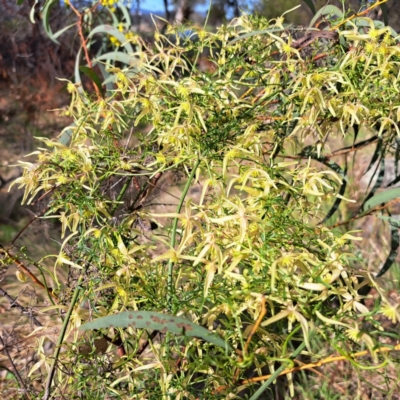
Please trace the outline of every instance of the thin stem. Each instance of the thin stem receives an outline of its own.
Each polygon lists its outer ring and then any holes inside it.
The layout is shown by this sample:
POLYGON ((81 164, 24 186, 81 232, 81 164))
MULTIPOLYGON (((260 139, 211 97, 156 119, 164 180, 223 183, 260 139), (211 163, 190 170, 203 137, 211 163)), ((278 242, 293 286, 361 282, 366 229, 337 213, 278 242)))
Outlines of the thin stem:
MULTIPOLYGON (((260 397, 276 378, 282 374, 286 367, 283 363, 280 368, 279 368, 272 374, 268 376, 262 377, 264 378, 259 380, 262 380, 267 379, 267 380, 257 391, 250 399, 251 400, 256 400, 260 397)), ((298 356, 305 347, 305 342, 302 342, 298 348, 294 351, 290 357, 290 359, 293 359, 298 356)), ((311 338, 316 332, 314 329, 312 332, 311 330, 309 337, 311 338)), ((249 380, 242 382, 245 384, 250 382, 250 380, 249 380)))
POLYGON ((3 346, 3 350, 4 350, 11 364, 14 371, 15 376, 24 391, 24 396, 29 399, 31 399, 31 398, 25 385, 23 380, 16 367, 13 361, 5 343, 1 335, 0 336, 0 340, 3 346))
MULTIPOLYGON (((174 263, 172 259, 170 259, 168 265, 167 291, 167 306, 169 311, 172 311, 173 283, 173 271, 174 263)), ((200 158, 194 166, 189 177, 187 181, 179 202, 176 212, 178 214, 180 213, 188 191, 191 185, 194 176, 199 165, 201 161, 200 158)), ((178 222, 178 218, 176 217, 173 222, 172 227, 171 239, 170 246, 171 249, 174 249, 176 242, 176 237, 178 222)))
POLYGON ((32 321, 36 326, 41 327, 43 326, 36 318, 31 311, 27 308, 18 303, 18 301, 7 293, 6 291, 0 288, 0 295, 1 295, 8 299, 10 303, 10 307, 15 307, 19 309, 23 314, 28 315, 31 317, 32 321))
POLYGON ((78 299, 81 288, 80 286, 83 280, 83 273, 80 276, 72 299, 62 326, 60 334, 53 357, 52 363, 50 369, 46 386, 45 393, 42 400, 48 400, 50 395, 50 391, 53 379, 55 373, 56 365, 61 350, 61 346, 63 342, 71 314, 78 299))

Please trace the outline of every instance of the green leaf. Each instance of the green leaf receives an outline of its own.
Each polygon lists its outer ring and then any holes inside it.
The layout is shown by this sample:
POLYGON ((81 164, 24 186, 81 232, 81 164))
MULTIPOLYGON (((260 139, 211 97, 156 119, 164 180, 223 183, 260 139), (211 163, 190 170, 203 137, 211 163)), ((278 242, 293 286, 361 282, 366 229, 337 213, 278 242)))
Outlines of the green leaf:
POLYGON ((95 83, 104 98, 104 92, 101 81, 99 77, 93 69, 85 66, 81 66, 79 69, 95 83))
MULTIPOLYGON (((60 136, 58 140, 60 143, 66 146, 68 146, 71 141, 73 135, 73 131, 67 127, 68 128, 64 129, 60 136)), ((76 126, 75 122, 71 125, 69 126, 73 127, 76 126)))
POLYGON ((359 142, 351 146, 347 146, 334 151, 333 154, 341 153, 348 150, 352 150, 360 148, 362 148, 375 141, 379 140, 378 136, 374 136, 370 138, 359 142))
MULTIPOLYGON (((321 224, 325 223, 338 209, 342 201, 342 198, 338 197, 337 197, 333 205, 324 218, 320 223, 321 224)), ((344 179, 343 178, 339 191, 338 195, 344 196, 347 184, 346 180, 344 179)), ((347 162, 344 171, 344 175, 346 176, 347 174, 347 162)))
POLYGON ((42 14, 43 26, 46 33, 51 40, 56 43, 59 44, 59 42, 55 39, 49 23, 50 16, 50 12, 53 7, 53 6, 57 4, 57 0, 48 0, 45 4, 42 10, 42 14))
MULTIPOLYGON (((378 165, 379 167, 379 173, 374 185, 360 207, 360 211, 364 209, 364 204, 367 204, 369 199, 371 199, 378 188, 380 188, 383 182, 385 173, 385 159, 386 158, 382 157, 378 165)), ((372 182, 373 178, 376 174, 376 170, 375 172, 371 178, 370 183, 372 182)))
MULTIPOLYGON (((39 0, 35 0, 35 1, 31 9, 30 14, 30 21, 34 24, 36 23, 34 19, 35 7, 38 4, 39 0)), ((50 1, 52 0, 47 0, 50 1)))
POLYGON ((123 5, 122 2, 119 2, 117 5, 118 7, 121 11, 125 20, 125 24, 124 24, 127 30, 131 25, 131 21, 130 14, 126 6, 123 5))
POLYGON ((331 5, 327 5, 319 10, 316 14, 314 11, 314 16, 309 25, 309 27, 310 27, 314 26, 317 20, 321 17, 328 15, 333 15, 337 17, 338 19, 342 19, 344 16, 342 12, 338 7, 331 5))
POLYGON ((382 152, 382 146, 383 142, 381 138, 378 138, 378 142, 376 147, 372 158, 367 169, 366 170, 363 175, 365 175, 372 167, 378 159, 382 152))
POLYGON ((113 51, 115 52, 110 52, 103 54, 95 59, 97 60, 95 61, 106 60, 112 60, 115 62, 122 62, 127 65, 130 66, 137 67, 139 62, 138 58, 132 55, 119 51, 113 51))
POLYGON ((382 12, 383 19, 386 26, 390 25, 389 24, 388 17, 388 12, 387 5, 388 4, 384 3, 380 5, 382 12))
POLYGON ((17 5, 22 5, 24 1, 25 0, 17 0, 17 5))
POLYGON ((316 12, 314 4, 312 0, 303 0, 307 5, 310 9, 314 16, 316 13, 316 12))
POLYGON ((127 39, 126 36, 117 29, 109 25, 100 25, 95 28, 89 33, 88 38, 89 38, 96 34, 97 33, 102 33, 113 36, 116 38, 127 51, 127 52, 132 54, 135 52, 134 51, 130 43, 127 39))
POLYGON ((398 227, 393 225, 394 224, 390 224, 391 232, 391 248, 388 256, 385 262, 380 270, 376 276, 377 278, 381 276, 386 272, 388 271, 395 261, 397 255, 400 242, 398 227))
POLYGON ((57 42, 56 39, 60 36, 66 31, 77 24, 78 23, 74 23, 70 25, 66 27, 65 27, 58 31, 50 37, 53 41, 57 42))
POLYGON ((389 224, 397 228, 400 228, 400 220, 396 218, 390 216, 377 215, 377 217, 383 220, 389 221, 388 222, 389 224))
POLYGON ((82 94, 83 90, 81 83, 82 83, 81 80, 79 67, 82 48, 83 47, 81 47, 78 52, 77 55, 75 62, 74 75, 75 79, 75 83, 81 85, 78 87, 78 91, 82 94))
MULTIPOLYGON (((97 63, 97 66, 100 70, 103 76, 104 80, 103 84, 106 86, 107 91, 109 91, 113 90, 113 83, 109 81, 110 75, 111 77, 110 73, 108 73, 105 67, 102 63, 97 63)), ((95 64, 94 62, 93 64, 95 64)), ((114 80, 115 82, 115 79, 114 80)))
POLYGON ((197 337, 215 345, 229 350, 233 349, 222 338, 210 332, 205 328, 198 325, 184 318, 148 311, 131 311, 124 312, 114 315, 99 318, 91 322, 86 323, 79 328, 82 330, 97 329, 115 327, 125 328, 129 326, 140 329, 148 329, 160 331, 164 333, 166 332, 193 337, 197 337))
POLYGON ((400 197, 400 188, 393 188, 395 189, 390 189, 379 193, 370 198, 367 202, 366 201, 363 208, 365 212, 366 211, 371 208, 383 203, 387 203, 387 202, 397 198, 400 197))

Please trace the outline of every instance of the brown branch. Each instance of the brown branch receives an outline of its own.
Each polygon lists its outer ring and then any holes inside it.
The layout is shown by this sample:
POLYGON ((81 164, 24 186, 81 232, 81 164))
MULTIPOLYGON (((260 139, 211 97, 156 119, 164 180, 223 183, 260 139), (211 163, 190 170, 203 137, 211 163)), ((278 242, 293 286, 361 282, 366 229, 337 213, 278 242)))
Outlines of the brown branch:
POLYGON ((327 229, 332 229, 337 227, 340 226, 345 225, 349 223, 367 216, 370 215, 376 211, 382 210, 396 203, 400 202, 400 198, 397 198, 381 206, 374 207, 362 214, 351 218, 348 220, 334 224, 327 229))
POLYGON ((11 259, 13 263, 17 265, 17 267, 29 276, 33 281, 35 283, 45 290, 48 294, 56 300, 58 300, 58 298, 51 290, 46 288, 46 287, 29 269, 21 262, 19 260, 16 256, 11 255, 1 244, 0 246, 0 254, 3 254, 11 259))
POLYGON ((355 14, 351 16, 337 25, 336 25, 329 29, 332 30, 337 30, 337 28, 356 18, 369 13, 369 11, 370 11, 380 5, 387 2, 387 0, 379 0, 378 2, 370 6, 370 7, 363 11, 355 14))
MULTIPOLYGON (((248 337, 246 342, 242 353, 245 357, 247 356, 248 348, 251 342, 251 340, 253 336, 257 331, 266 313, 266 300, 264 295, 262 295, 261 298, 261 311, 248 337)), ((240 372, 240 368, 237 368, 235 372, 233 380, 236 381, 238 377, 240 372)), ((241 355, 239 358, 240 362, 243 361, 243 357, 241 355)))
MULTIPOLYGON (((85 12, 81 14, 73 5, 70 0, 69 4, 73 12, 77 15, 78 19, 77 23, 79 38, 80 36, 81 45, 83 49, 88 67, 92 69, 92 63, 87 46, 87 40, 84 35, 83 30, 83 19, 84 15, 90 12, 96 8, 100 3, 101 2, 98 2, 85 12)), ((94 88, 98 99, 101 99, 102 97, 100 90, 94 82, 92 82, 94 88)))
MULTIPOLYGON (((283 370, 278 376, 281 376, 300 371, 322 366, 322 365, 334 362, 341 361, 347 361, 364 356, 371 354, 370 350, 363 351, 347 355, 348 356, 331 356, 317 362, 313 363, 306 364, 298 367, 294 367, 283 370)), ((273 375, 271 374, 263 376, 248 379, 241 382, 241 385, 246 385, 252 383, 267 380, 273 375)), ((383 347, 378 349, 373 353, 385 353, 395 351, 400 351, 400 344, 393 347, 383 347)))

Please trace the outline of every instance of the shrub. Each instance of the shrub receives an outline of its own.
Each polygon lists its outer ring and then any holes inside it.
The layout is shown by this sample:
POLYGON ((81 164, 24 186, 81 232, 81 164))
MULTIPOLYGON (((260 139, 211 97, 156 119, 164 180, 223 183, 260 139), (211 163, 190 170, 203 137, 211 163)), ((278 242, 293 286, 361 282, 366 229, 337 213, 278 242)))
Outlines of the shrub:
MULTIPOLYGON (((54 356, 46 358, 40 346, 41 359, 31 371, 32 380, 44 365, 49 372, 44 396, 87 398, 160 398, 164 396, 179 399, 243 397, 246 392, 256 400, 281 371, 291 366, 297 355, 319 356, 310 342, 314 337, 345 355, 365 346, 376 361, 381 328, 374 316, 379 312, 397 319, 398 312, 369 273, 352 268, 352 241, 361 239, 356 232, 344 232, 327 226, 325 222, 344 200, 346 171, 330 159, 327 140, 342 141, 353 134, 355 148, 359 128, 376 130, 376 139, 388 147, 397 142, 399 111, 397 90, 399 47, 389 27, 377 28, 372 20, 342 16, 331 21, 329 31, 310 31, 296 41, 291 30, 285 29, 283 17, 271 21, 244 15, 213 33, 196 26, 169 26, 165 35, 155 31, 154 43, 146 44, 138 37, 130 38, 134 45, 127 64, 104 65, 116 86, 104 93, 92 66, 85 70, 95 83, 96 91, 84 90, 80 83, 67 83, 72 103, 63 112, 74 120, 56 139, 38 138, 45 146, 34 153, 38 159, 34 163, 24 162, 24 175, 15 182, 25 188, 24 203, 45 195, 49 202, 43 218, 60 219, 62 244, 50 274, 55 284, 52 293, 64 324, 54 356), (370 285, 380 293, 380 303, 371 311, 364 304, 360 289, 370 285), (205 71, 198 68, 198 58, 207 53, 215 66, 205 71), (118 354, 99 352, 101 339, 119 347, 118 354), (269 373, 275 375, 260 387, 248 376, 269 373), (97 328, 82 336, 77 331, 82 323, 93 319, 84 329, 97 328), (59 275, 66 267, 70 270, 67 284, 59 275), (66 336, 74 339, 63 344, 66 336)), ((372 213, 383 200, 372 195, 359 214, 372 213)), ((108 30, 105 26, 87 36, 108 30)), ((292 376, 288 374, 289 386, 293 389, 292 376)))

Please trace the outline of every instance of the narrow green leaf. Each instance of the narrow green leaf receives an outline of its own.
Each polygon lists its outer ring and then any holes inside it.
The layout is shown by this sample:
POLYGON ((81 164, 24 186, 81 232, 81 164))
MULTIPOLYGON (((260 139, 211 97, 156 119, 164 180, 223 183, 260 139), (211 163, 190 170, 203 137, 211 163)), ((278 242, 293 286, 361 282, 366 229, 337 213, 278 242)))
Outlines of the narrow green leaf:
POLYGON ((86 323, 79 328, 82 330, 97 329, 115 327, 125 328, 129 326, 140 329, 144 329, 157 330, 164 333, 168 332, 171 333, 193 337, 197 337, 215 345, 229 350, 233 349, 222 338, 210 332, 205 328, 198 325, 184 318, 148 311, 131 311, 129 312, 124 312, 114 315, 99 318, 91 322, 86 323))
POLYGON ((394 226, 395 225, 390 224, 391 236, 391 246, 389 254, 385 262, 380 270, 376 276, 377 278, 385 274, 393 264, 395 261, 397 255, 400 242, 398 227, 394 226))
POLYGON ((17 5, 22 5, 24 1, 25 0, 17 0, 17 5))
POLYGON ((103 54, 95 59, 97 60, 95 61, 106 60, 112 60, 115 62, 122 62, 127 65, 130 66, 137 67, 138 65, 138 58, 132 55, 119 51, 113 51, 115 52, 110 52, 103 54))
MULTIPOLYGON (((30 14, 30 21, 34 24, 36 23, 34 18, 35 10, 35 6, 38 4, 39 0, 35 0, 35 1, 31 9, 30 14)), ((45 6, 47 4, 46 2, 45 6)))
POLYGON ((369 144, 378 140, 379 139, 378 136, 374 136, 370 138, 359 142, 351 146, 347 146, 334 151, 333 154, 342 153, 343 151, 361 148, 369 144))
POLYGON ((387 202, 397 198, 400 197, 400 188, 396 188, 392 189, 389 189, 385 191, 379 193, 370 198, 367 202, 366 201, 363 208, 365 212, 366 211, 371 208, 383 203, 387 203, 387 202))
POLYGON ((389 187, 394 185, 398 183, 399 181, 400 183, 400 175, 395 174, 397 175, 396 178, 389 183, 388 183, 386 187, 389 187))
POLYGON ((377 217, 383 220, 389 221, 387 222, 394 227, 399 228, 400 228, 400 220, 396 218, 389 216, 377 215, 377 217))
POLYGON ((42 10, 42 14, 43 26, 46 33, 51 40, 56 43, 59 44, 59 42, 52 36, 54 36, 49 23, 51 8, 52 10, 53 6, 57 4, 57 0, 48 0, 45 4, 42 10))
POLYGON ((132 25, 131 22, 130 14, 126 6, 123 5, 122 2, 119 2, 117 5, 118 7, 121 11, 124 17, 125 21, 125 26, 127 29, 132 25))
POLYGON ((54 34, 52 36, 52 40, 54 40, 54 41, 66 31, 77 24, 78 23, 74 23, 70 25, 69 25, 66 27, 65 27, 58 31, 54 34))
MULTIPOLYGON (((374 185, 369 193, 364 200, 361 206, 360 205, 360 210, 364 210, 364 204, 367 204, 368 200, 372 198, 374 195, 377 189, 380 188, 383 182, 385 173, 385 158, 382 157, 379 164, 379 172, 376 180, 374 185)), ((376 174, 374 173, 370 181, 371 182, 373 178, 376 174)))
MULTIPOLYGON (((342 201, 342 198, 338 197, 337 197, 333 205, 324 218, 320 223, 321 224, 325 223, 338 209, 342 201)), ((346 179, 342 179, 342 184, 339 190, 339 195, 344 196, 347 184, 346 179)), ((344 174, 346 177, 347 173, 347 162, 346 164, 344 174)))
POLYGON ((384 19, 384 23, 387 27, 389 25, 388 16, 388 12, 387 5, 388 4, 384 3, 380 5, 382 11, 383 21, 384 19))
POLYGON ((95 83, 104 98, 104 92, 101 81, 99 77, 93 69, 85 66, 81 66, 79 69, 95 83))
POLYGON ((78 52, 76 57, 75 64, 74 72, 75 82, 76 84, 80 84, 79 88, 78 86, 78 91, 82 93, 83 91, 83 89, 81 85, 81 80, 79 67, 80 63, 80 59, 81 55, 82 47, 81 47, 78 52))
POLYGON ((372 167, 378 159, 381 154, 383 141, 382 140, 381 138, 378 138, 378 142, 376 147, 372 158, 366 171, 365 171, 363 175, 365 175, 372 167))
POLYGON ((314 4, 312 0, 303 0, 307 5, 310 9, 314 16, 316 13, 316 12, 314 4))
POLYGON ((127 51, 127 52, 132 54, 135 52, 134 51, 130 43, 127 39, 126 36, 117 29, 109 25, 100 25, 95 28, 89 33, 88 38, 89 38, 96 34, 97 33, 101 33, 113 36, 116 38, 127 51))
POLYGON ((317 20, 321 17, 328 15, 336 16, 339 20, 343 18, 343 14, 341 10, 337 7, 332 5, 328 5, 318 10, 317 14, 314 11, 314 16, 309 25, 309 27, 310 27, 314 26, 317 20))
POLYGON ((111 75, 107 71, 105 67, 102 63, 97 63, 97 65, 101 72, 103 76, 104 80, 103 84, 106 86, 107 91, 109 91, 113 90, 113 86, 112 82, 109 82, 108 79, 109 79, 111 75))

